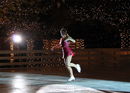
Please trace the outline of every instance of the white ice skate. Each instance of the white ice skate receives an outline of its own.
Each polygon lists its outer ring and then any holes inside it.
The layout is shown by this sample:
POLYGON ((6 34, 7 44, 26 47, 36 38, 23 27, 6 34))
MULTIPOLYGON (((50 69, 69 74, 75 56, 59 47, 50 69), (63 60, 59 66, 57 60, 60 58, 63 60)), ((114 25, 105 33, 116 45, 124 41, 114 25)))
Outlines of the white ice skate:
POLYGON ((70 81, 75 81, 75 77, 73 76, 72 76, 67 80, 70 81))
POLYGON ((77 70, 80 74, 81 72, 81 68, 79 64, 77 64, 77 70))

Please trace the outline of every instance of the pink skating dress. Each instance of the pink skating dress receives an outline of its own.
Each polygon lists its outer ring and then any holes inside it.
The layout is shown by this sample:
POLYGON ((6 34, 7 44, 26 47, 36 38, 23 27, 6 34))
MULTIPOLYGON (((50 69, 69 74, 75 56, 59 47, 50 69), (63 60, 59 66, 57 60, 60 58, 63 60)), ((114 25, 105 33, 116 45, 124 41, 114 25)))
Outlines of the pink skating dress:
POLYGON ((71 55, 74 56, 75 54, 71 49, 69 46, 70 43, 66 41, 64 41, 66 40, 62 38, 62 43, 61 41, 62 47, 63 57, 61 58, 66 58, 71 55))

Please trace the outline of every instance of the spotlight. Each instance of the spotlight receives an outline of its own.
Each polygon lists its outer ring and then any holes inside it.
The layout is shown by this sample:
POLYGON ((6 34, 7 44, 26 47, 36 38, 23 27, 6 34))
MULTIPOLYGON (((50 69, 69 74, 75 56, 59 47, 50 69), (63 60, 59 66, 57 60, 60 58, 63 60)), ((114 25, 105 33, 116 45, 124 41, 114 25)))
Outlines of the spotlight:
POLYGON ((20 43, 22 41, 22 37, 19 35, 16 34, 12 36, 12 40, 17 43, 20 43))

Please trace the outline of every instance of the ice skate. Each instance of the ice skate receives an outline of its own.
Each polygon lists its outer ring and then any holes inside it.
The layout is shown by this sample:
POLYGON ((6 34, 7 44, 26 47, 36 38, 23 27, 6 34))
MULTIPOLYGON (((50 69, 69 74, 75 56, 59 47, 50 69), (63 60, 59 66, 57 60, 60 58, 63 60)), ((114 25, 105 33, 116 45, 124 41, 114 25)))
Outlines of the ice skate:
POLYGON ((80 74, 81 72, 81 68, 79 64, 77 64, 77 70, 80 74))
POLYGON ((73 81, 75 81, 75 77, 73 76, 71 76, 68 80, 68 82, 73 81))

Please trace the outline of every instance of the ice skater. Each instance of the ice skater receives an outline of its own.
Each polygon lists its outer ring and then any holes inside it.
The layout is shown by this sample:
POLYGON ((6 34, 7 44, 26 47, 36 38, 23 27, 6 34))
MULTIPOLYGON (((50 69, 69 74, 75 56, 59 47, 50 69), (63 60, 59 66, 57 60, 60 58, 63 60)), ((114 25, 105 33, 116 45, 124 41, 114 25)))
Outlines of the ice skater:
POLYGON ((69 36, 66 29, 62 28, 60 31, 61 36, 62 38, 60 40, 59 44, 56 45, 51 48, 52 52, 55 48, 60 47, 62 47, 63 57, 62 57, 64 60, 65 65, 68 70, 70 74, 70 79, 69 77, 68 81, 75 81, 75 78, 73 72, 72 67, 75 67, 80 74, 81 72, 81 68, 79 64, 77 64, 71 63, 72 57, 72 56, 76 55, 75 54, 71 49, 69 46, 70 43, 68 42, 70 41, 74 43, 76 42, 73 38, 69 36))

